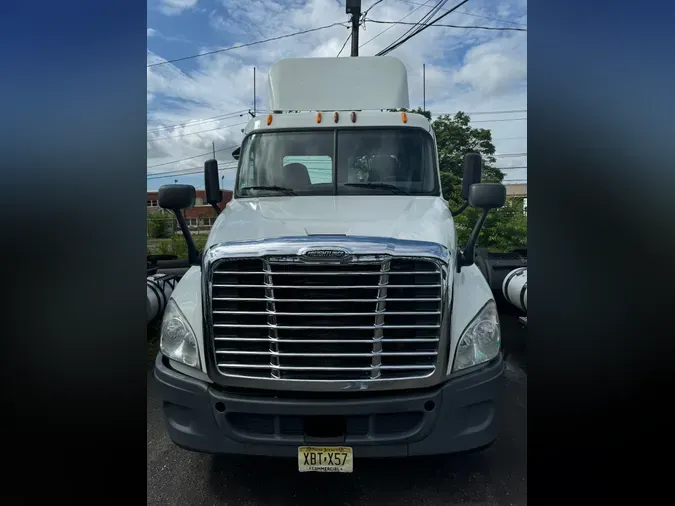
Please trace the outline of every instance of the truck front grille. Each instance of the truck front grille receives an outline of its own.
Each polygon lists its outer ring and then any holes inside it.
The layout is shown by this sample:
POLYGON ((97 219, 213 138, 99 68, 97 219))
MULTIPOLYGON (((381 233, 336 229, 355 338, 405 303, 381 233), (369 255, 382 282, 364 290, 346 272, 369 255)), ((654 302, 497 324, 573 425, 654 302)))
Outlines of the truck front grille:
POLYGON ((298 261, 297 256, 216 260, 213 267, 211 303, 215 360, 221 375, 262 379, 321 381, 351 381, 426 378, 436 370, 441 323, 443 273, 437 261, 420 258, 391 258, 375 261, 369 260, 343 264, 298 261))

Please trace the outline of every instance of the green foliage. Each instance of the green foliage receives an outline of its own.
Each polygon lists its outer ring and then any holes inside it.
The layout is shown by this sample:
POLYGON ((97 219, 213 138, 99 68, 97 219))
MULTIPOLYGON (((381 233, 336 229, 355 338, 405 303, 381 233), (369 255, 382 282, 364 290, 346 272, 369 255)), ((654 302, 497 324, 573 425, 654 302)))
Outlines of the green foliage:
POLYGON ((174 217, 164 210, 160 210, 147 216, 148 235, 152 238, 169 238, 173 234, 174 224, 174 217))
MULTIPOLYGON (((168 239, 160 241, 151 248, 153 254, 168 255, 175 255, 179 258, 183 259, 187 259, 187 245, 182 234, 178 233, 173 235, 168 239)), ((206 234, 196 235, 198 234, 193 234, 192 236, 198 250, 203 250, 203 249, 208 237, 206 234)))
MULTIPOLYGON (((502 183, 504 175, 499 169, 494 167, 496 160, 491 130, 471 127, 469 116, 461 111, 453 116, 443 114, 431 123, 437 140, 441 182, 444 197, 448 200, 450 209, 458 209, 463 203, 461 196, 464 155, 471 152, 480 153, 484 160, 482 182, 502 183)), ((492 251, 502 252, 527 246, 527 218, 523 213, 523 200, 518 198, 507 198, 507 203, 503 208, 490 211, 478 239, 478 246, 487 248, 492 251)), ((458 244, 462 245, 466 243, 480 214, 478 210, 467 208, 463 213, 455 217, 455 221, 458 237, 458 244)), ((422 114, 431 121, 431 112, 419 108, 414 110, 400 109, 400 111, 422 114)))

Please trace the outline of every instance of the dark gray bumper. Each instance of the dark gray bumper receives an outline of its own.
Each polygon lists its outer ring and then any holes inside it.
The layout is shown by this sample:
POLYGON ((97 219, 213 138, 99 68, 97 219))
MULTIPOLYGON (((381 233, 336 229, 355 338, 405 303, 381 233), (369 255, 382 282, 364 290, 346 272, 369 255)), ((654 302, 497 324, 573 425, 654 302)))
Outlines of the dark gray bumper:
POLYGON ((353 446, 355 458, 444 454, 473 450, 490 444, 497 438, 499 406, 502 390, 503 362, 501 356, 479 370, 454 379, 432 389, 392 394, 381 394, 364 398, 330 399, 293 397, 283 398, 259 392, 248 394, 233 393, 189 377, 170 368, 159 353, 155 365, 155 377, 158 381, 170 438, 180 447, 198 452, 297 457, 297 448, 300 444, 353 446), (306 427, 325 422, 332 424, 338 420, 346 435, 338 437, 308 437, 306 427))

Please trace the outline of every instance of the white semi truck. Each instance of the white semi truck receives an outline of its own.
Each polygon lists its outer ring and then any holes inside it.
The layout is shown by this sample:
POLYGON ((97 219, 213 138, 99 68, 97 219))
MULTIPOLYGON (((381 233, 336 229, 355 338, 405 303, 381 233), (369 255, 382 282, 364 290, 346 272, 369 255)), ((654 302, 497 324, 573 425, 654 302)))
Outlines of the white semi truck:
MULTIPOLYGON (((198 452, 297 457, 299 471, 351 472, 358 458, 454 453, 485 448, 496 439, 503 367, 499 322, 492 291, 474 262, 475 244, 488 210, 505 205, 504 185, 480 183, 481 156, 470 154, 465 158, 463 194, 468 204, 483 211, 467 244, 458 246, 452 213, 442 195, 435 138, 430 122, 423 115, 390 111, 409 107, 406 69, 400 61, 391 57, 284 59, 270 69, 269 113, 252 118, 244 130, 232 200, 217 218, 203 251, 198 253, 180 211, 195 204, 195 189, 186 185, 164 185, 159 192, 159 205, 175 212, 187 241, 191 267, 175 288, 163 317, 159 352, 155 364, 169 436, 178 446, 198 452)), ((209 203, 220 202, 217 162, 205 163, 205 182, 209 203)))

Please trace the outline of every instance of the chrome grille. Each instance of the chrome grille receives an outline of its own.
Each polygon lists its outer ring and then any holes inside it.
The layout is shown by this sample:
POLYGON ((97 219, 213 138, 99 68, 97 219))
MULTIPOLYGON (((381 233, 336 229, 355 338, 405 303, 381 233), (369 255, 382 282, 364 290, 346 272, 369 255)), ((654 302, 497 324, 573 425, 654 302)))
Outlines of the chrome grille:
POLYGON ((276 257, 266 256, 254 258, 228 258, 215 260, 211 273, 211 294, 213 350, 218 371, 225 376, 265 379, 323 381, 387 380, 425 378, 433 374, 437 365, 442 312, 443 271, 437 260, 405 257, 355 258, 351 263, 303 262, 296 256, 276 257))

